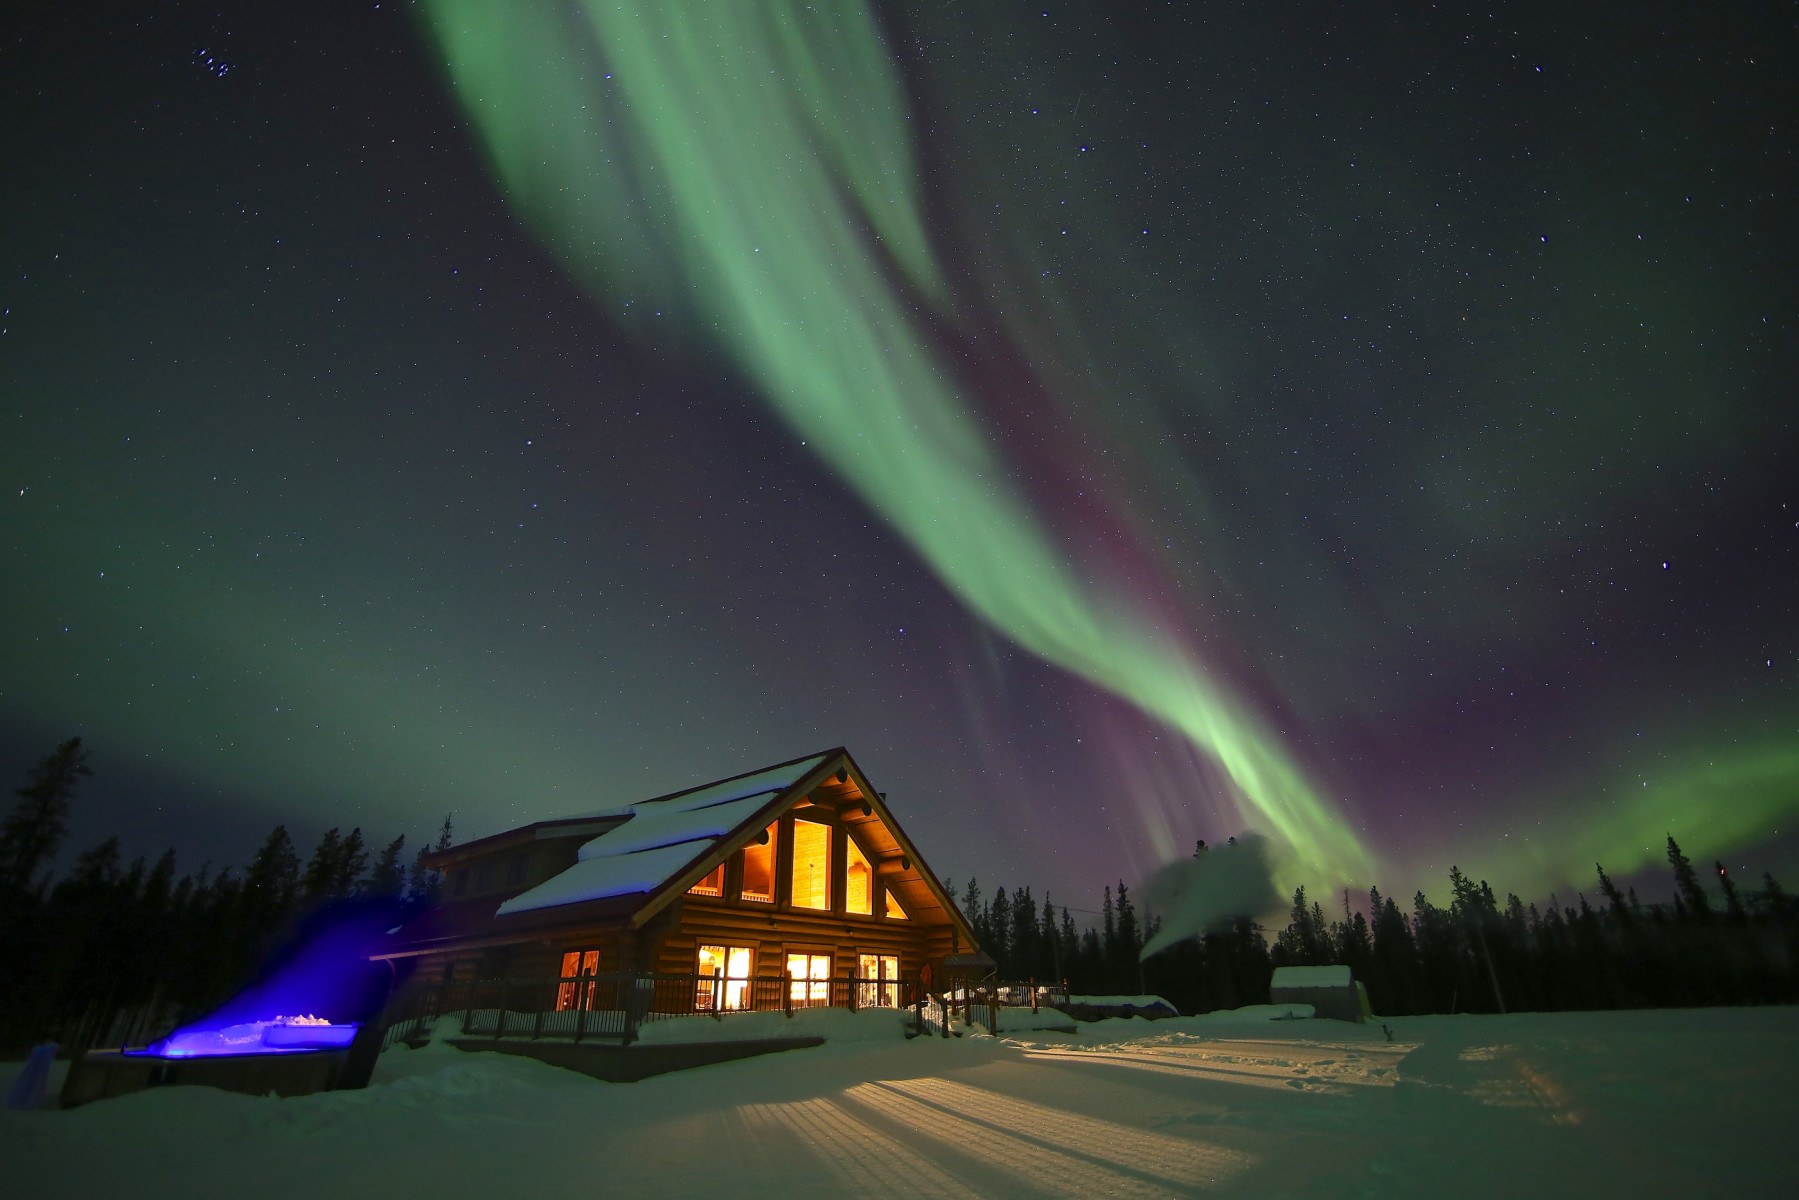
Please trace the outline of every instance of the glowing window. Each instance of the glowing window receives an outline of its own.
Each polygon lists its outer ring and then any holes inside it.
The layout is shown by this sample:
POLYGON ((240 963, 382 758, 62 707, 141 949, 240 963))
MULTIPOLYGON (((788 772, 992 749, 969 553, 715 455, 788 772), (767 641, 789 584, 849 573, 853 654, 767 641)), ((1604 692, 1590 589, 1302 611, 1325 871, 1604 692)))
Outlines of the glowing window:
POLYGON ((723 893, 725 868, 722 862, 716 868, 701 880, 690 888, 689 894, 698 896, 721 897, 723 893))
POLYGON ((891 889, 885 892, 885 910, 887 918, 891 919, 904 920, 908 919, 907 914, 900 905, 891 889))
POLYGON ((743 900, 770 903, 774 901, 775 857, 777 822, 767 828, 760 843, 753 843, 743 848, 744 868, 741 895, 743 900))
POLYGON ((859 1007, 899 1007, 899 969, 896 955, 859 954, 857 986, 859 1007))
POLYGON ((719 945, 700 945, 698 953, 698 981, 696 989, 696 1009, 702 1011, 737 1010, 749 1007, 753 960, 751 948, 745 947, 730 947, 719 945))
POLYGON ((866 915, 872 914, 872 873, 869 862, 852 837, 847 840, 847 863, 845 908, 848 913, 866 915))
POLYGON ((790 982, 790 999, 793 1007, 829 1006, 831 959, 828 954, 789 953, 787 957, 787 972, 790 982))
POLYGON ((794 823, 793 865, 790 902, 796 907, 828 910, 831 904, 830 885, 830 854, 832 830, 830 826, 797 818, 794 823))
POLYGON ((590 979, 597 974, 600 954, 597 950, 566 952, 562 957, 561 968, 561 981, 558 985, 556 1011, 564 1011, 581 1007, 592 1009, 594 988, 591 982, 583 983, 583 979, 590 979))

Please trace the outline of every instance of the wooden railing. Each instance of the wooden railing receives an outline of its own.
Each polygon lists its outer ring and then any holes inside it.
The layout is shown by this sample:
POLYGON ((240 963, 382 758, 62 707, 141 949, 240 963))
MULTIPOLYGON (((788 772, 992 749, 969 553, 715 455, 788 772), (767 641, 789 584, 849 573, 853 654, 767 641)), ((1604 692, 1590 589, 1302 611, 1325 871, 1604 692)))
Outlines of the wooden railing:
POLYGON ((901 981, 864 978, 812 980, 634 973, 607 973, 551 978, 514 978, 456 981, 409 988, 385 1013, 386 1043, 423 1039, 439 1016, 460 1016, 463 1036, 502 1039, 568 1038, 574 1041, 593 1040, 634 1041, 642 1024, 677 1017, 708 1016, 721 1021, 736 1013, 781 1011, 789 1014, 805 1008, 900 1008, 915 1000, 915 985, 901 981))

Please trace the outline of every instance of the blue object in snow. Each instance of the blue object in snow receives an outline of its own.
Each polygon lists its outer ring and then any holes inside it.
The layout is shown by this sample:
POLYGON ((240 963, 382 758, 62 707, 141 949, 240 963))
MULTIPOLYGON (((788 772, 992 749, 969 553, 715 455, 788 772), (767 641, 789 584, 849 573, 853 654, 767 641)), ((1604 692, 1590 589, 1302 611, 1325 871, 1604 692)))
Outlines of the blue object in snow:
POLYGON ((7 1097, 6 1107, 15 1110, 32 1110, 45 1107, 49 1074, 58 1049, 56 1043, 45 1043, 33 1048, 21 1072, 15 1079, 7 1097))

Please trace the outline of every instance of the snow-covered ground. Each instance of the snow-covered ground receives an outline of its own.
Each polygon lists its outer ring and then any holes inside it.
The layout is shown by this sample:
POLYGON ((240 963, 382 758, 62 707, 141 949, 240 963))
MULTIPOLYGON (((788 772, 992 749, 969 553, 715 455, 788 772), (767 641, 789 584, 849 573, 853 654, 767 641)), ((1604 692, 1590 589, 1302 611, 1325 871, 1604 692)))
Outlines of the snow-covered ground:
MULTIPOLYGON (((1068 1035, 1047 1032, 901 1041, 888 1014, 798 1013, 793 1033, 823 1032, 827 1045, 614 1085, 513 1056, 460 1052, 446 1045, 388 1051, 369 1089, 279 1101, 178 1086, 58 1112, 0 1112, 0 1188, 9 1198, 182 1196, 266 1200, 404 1194, 439 1198, 597 1195, 762 1197, 923 1195, 1336 1197, 1775 1196, 1793 1185, 1799 1010, 1776 1008, 1398 1019, 1361 1027, 1321 1020, 1266 1020, 1269 1010, 1160 1021, 1109 1019, 1068 1035)), ((18 1067, 0 1065, 0 1092, 18 1067)))

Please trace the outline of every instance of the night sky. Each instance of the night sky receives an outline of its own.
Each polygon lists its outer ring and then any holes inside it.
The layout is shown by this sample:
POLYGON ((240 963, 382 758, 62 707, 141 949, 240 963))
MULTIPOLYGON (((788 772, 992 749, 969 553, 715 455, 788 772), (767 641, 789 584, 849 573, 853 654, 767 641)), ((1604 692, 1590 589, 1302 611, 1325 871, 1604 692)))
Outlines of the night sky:
POLYGON ((14 782, 61 738, 80 734, 94 754, 67 848, 120 832, 129 852, 240 864, 278 820, 307 847, 328 824, 424 840, 449 809, 463 838, 686 786, 846 744, 941 876, 1020 885, 1093 909, 1101 886, 1248 828, 1272 836, 1285 883, 1443 892, 1450 863, 1532 898, 1659 866, 1671 832, 1696 860, 1799 879, 1799 161, 1792 118, 1799 43, 1786 5, 1504 5, 1150 4, 648 5, 433 0, 423 4, 34 4, 0 30, 0 766, 14 782))

